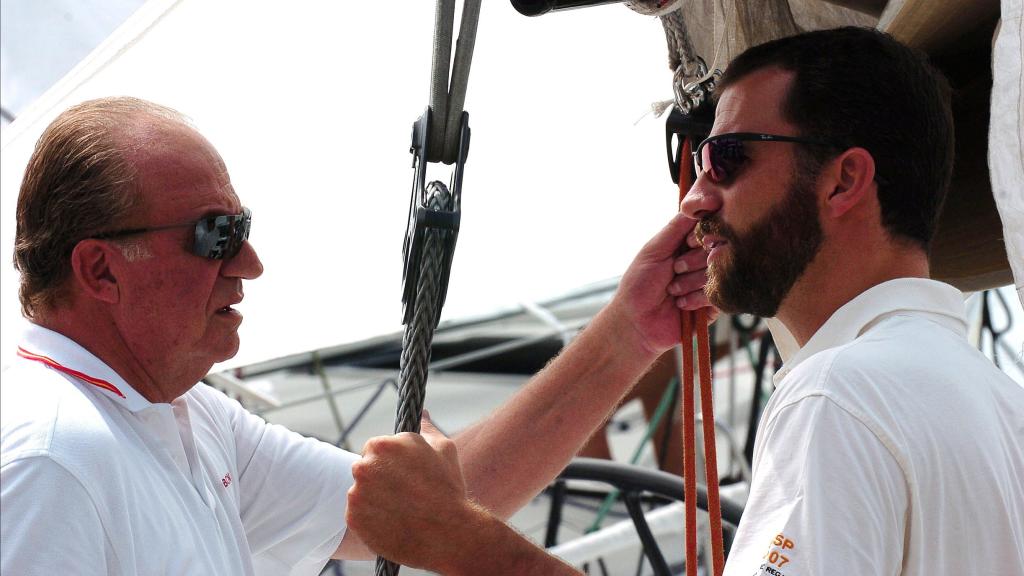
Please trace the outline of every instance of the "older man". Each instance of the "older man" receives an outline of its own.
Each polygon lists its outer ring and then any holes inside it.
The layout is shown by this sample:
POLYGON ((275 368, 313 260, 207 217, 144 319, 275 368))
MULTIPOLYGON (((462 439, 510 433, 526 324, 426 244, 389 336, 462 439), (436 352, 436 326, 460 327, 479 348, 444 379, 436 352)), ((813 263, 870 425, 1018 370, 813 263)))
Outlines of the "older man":
MULTIPOLYGON (((3 376, 0 486, 2 539, 0 569, 5 574, 317 574, 329 556, 367 558, 372 555, 356 534, 345 529, 346 492, 352 484, 351 467, 357 456, 266 423, 220 393, 197 382, 214 364, 237 353, 243 281, 258 278, 263 268, 248 238, 251 216, 234 191, 220 155, 179 113, 141 100, 116 98, 86 102, 63 112, 44 132, 30 161, 18 200, 15 264, 21 274, 21 306, 31 324, 21 341, 17 360, 3 376)), ((461 451, 467 487, 491 517, 505 518, 542 489, 568 461, 662 348, 678 338, 679 328, 661 320, 677 304, 665 291, 672 280, 691 293, 690 308, 705 307, 702 251, 692 250, 673 260, 690 271, 678 277, 660 261, 649 263, 652 276, 628 288, 556 362, 484 422, 451 440, 434 439, 442 451, 461 451)), ((425 522, 451 523, 459 510, 439 508, 405 516, 400 533, 425 522)), ((379 504, 382 514, 411 505, 435 483, 419 481, 416 491, 396 492, 379 504)), ((679 216, 664 236, 673 241, 691 231, 695 222, 679 216)))
MULTIPOLYGON (((947 87, 922 57, 882 33, 850 28, 797 35, 750 49, 731 63, 725 74, 711 137, 696 147, 697 179, 683 201, 682 212, 699 221, 697 232, 706 251, 710 301, 722 310, 774 316, 786 360, 758 429, 750 496, 725 571, 729 576, 875 574, 918 576, 945 574, 1024 575, 1024 391, 967 343, 962 293, 928 278, 928 246, 952 171, 953 137, 947 87)), ((387 557, 451 574, 565 573, 566 567, 538 550, 500 531, 497 520, 466 499, 456 460, 429 450, 439 440, 428 434, 427 442, 410 437, 373 439, 355 470, 348 511, 351 528, 387 557), (414 533, 401 542, 386 528, 394 519, 373 512, 385 494, 405 489, 394 471, 407 459, 447 480, 415 502, 415 508, 448 510, 458 522, 425 524, 421 533, 449 535, 425 552, 414 533), (489 558, 515 557, 520 564, 482 560, 484 549, 489 558)), ((687 230, 672 223, 645 250, 623 277, 623 290, 603 313, 610 315, 636 301, 638 284, 661 290, 666 273, 688 269, 672 259, 687 230)), ((645 314, 632 314, 640 329, 619 335, 624 352, 665 347, 664 326, 645 314)), ((690 286, 672 281, 667 290, 686 305, 690 286)))

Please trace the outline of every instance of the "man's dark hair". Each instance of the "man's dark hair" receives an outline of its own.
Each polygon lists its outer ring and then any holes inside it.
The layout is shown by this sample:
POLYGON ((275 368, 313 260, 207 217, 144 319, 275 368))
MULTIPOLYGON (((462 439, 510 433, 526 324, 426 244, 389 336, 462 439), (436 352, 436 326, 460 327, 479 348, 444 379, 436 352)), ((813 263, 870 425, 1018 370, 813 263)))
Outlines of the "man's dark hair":
MULTIPOLYGON (((719 86, 719 92, 754 71, 774 67, 796 73, 783 107, 783 118, 796 125, 804 136, 828 139, 842 150, 861 146, 874 157, 882 224, 892 235, 910 239, 927 251, 951 177, 954 151, 950 90, 945 78, 928 61, 926 56, 881 32, 869 28, 849 27, 804 33, 749 48, 731 62, 719 86)), ((827 150, 812 146, 800 148, 818 164, 835 155, 835 149, 827 150)))

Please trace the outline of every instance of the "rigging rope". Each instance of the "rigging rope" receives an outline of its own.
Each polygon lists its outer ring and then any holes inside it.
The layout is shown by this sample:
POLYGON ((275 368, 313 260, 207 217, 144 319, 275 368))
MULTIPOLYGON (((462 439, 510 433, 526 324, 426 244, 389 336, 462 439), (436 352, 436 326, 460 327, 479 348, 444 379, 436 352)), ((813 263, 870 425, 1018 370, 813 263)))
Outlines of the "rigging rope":
MULTIPOLYGON (((1002 369, 999 349, 1003 336, 1010 331, 1013 325, 1013 315, 1005 296, 998 290, 985 290, 982 294, 981 328, 983 332, 989 332, 991 343, 991 357, 996 367, 1002 369), (993 298, 998 301, 1002 309, 1006 324, 1001 328, 997 328, 993 319, 992 306, 989 301, 993 298)), ((984 341, 979 338, 979 351, 983 348, 984 341)))
MULTIPOLYGON (((717 67, 728 36, 730 20, 730 12, 717 0, 712 0, 714 15, 722 9, 724 21, 723 33, 716 43, 713 38, 714 54, 710 65, 697 53, 691 33, 686 23, 687 3, 683 0, 632 0, 626 4, 631 9, 641 14, 658 17, 664 29, 669 56, 669 67, 673 72, 673 101, 677 109, 686 114, 700 107, 710 98, 721 75, 721 71, 717 67)), ((667 107, 667 103, 657 103, 654 107, 659 116, 667 107)), ((716 18, 712 16, 713 28, 716 18)))
MULTIPOLYGON (((417 283, 413 320, 404 329, 398 390, 399 403, 396 415, 395 432, 419 432, 433 335, 439 304, 438 292, 440 288, 444 257, 445 236, 450 232, 438 229, 427 229, 424 239, 423 258, 417 283)), ((452 197, 447 188, 440 182, 434 181, 428 185, 428 207, 432 210, 450 211, 452 207, 452 197)))
POLYGON ((451 60, 455 5, 455 0, 438 0, 435 12, 435 33, 433 41, 431 86, 429 105, 433 116, 429 136, 427 161, 451 164, 456 161, 459 150, 460 118, 463 111, 480 12, 481 0, 464 0, 458 38, 456 44, 454 64, 451 60), (449 69, 451 65, 451 76, 449 82, 449 69))
MULTIPOLYGON (((464 0, 460 32, 449 87, 449 70, 455 5, 453 0, 439 0, 436 4, 430 105, 413 127, 411 151, 414 156, 414 176, 404 249, 403 300, 403 321, 405 328, 401 358, 395 432, 419 433, 433 336, 444 303, 461 215, 461 186, 470 138, 468 115, 463 109, 480 8, 480 0, 464 0), (426 183, 426 166, 429 161, 455 165, 452 175, 451 190, 439 181, 426 183)), ((378 555, 375 567, 375 576, 397 576, 400 566, 378 555)))
MULTIPOLYGON (((445 267, 447 236, 454 232, 436 228, 427 228, 424 233, 422 255, 416 287, 412 321, 406 324, 403 339, 403 347, 400 363, 399 398, 394 431, 419 433, 434 329, 436 325, 441 300, 439 296, 445 267)), ((427 186, 428 208, 434 211, 451 211, 453 207, 453 198, 444 184, 434 181, 427 186)), ((397 576, 400 566, 378 556, 375 567, 375 576, 397 576)))
MULTIPOLYGON (((697 575, 696 466, 696 449, 695 434, 696 418, 694 400, 694 349, 693 340, 696 335, 700 391, 702 409, 708 510, 712 545, 712 563, 714 576, 721 576, 724 569, 724 546, 722 533, 712 391, 712 383, 707 310, 702 309, 695 311, 681 311, 682 342, 682 402, 683 420, 685 521, 686 541, 686 575, 697 575)), ((680 161, 679 186, 679 199, 681 203, 692 182, 690 163, 680 161)), ((690 158, 691 138, 686 135, 681 144, 681 155, 683 159, 690 158)))

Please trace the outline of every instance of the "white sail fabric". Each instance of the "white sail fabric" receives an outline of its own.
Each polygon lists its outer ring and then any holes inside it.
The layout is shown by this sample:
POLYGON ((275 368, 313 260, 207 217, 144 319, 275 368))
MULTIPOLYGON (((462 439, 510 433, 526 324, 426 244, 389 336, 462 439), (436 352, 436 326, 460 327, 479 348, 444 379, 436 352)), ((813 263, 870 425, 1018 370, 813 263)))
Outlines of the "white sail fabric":
POLYGON ((993 82, 989 139, 989 163, 993 195, 1003 224, 1004 240, 1018 295, 1024 306, 1024 70, 1021 65, 1024 60, 1024 4, 1021 0, 1001 0, 1001 21, 996 33, 993 49, 993 82))
MULTIPOLYGON (((258 3, 235 0, 153 0, 141 7, 116 33, 2 132, 0 310, 3 317, 1 354, 11 355, 18 335, 17 274, 10 263, 14 232, 14 207, 25 164, 41 131, 62 109, 85 99, 110 95, 133 95, 173 107, 188 115, 224 156, 238 194, 255 215, 251 240, 265 263, 265 275, 245 285, 241 349, 232 366, 396 332, 401 328, 401 253, 412 174, 409 150, 411 126, 428 105, 434 2, 406 0, 386 4, 310 0, 258 3)), ((483 7, 466 104, 473 133, 465 176, 462 224, 443 318, 465 317, 563 293, 586 283, 620 275, 643 242, 676 212, 677 194, 666 167, 663 123, 647 113, 651 102, 670 92, 670 74, 664 63, 664 35, 659 22, 611 5, 535 18, 523 18, 506 2, 486 2, 483 7)), ((447 166, 427 176, 448 182, 447 166)))
MULTIPOLYGON (((375 4, 308 0, 254 4, 237 0, 150 0, 92 54, 2 132, 0 165, 0 252, 8 263, 0 267, 0 356, 11 355, 18 333, 17 274, 9 263, 14 234, 14 207, 23 170, 38 134, 62 109, 88 98, 130 94, 171 106, 189 115, 224 156, 239 194, 255 215, 252 239, 267 267, 263 278, 246 284, 241 350, 232 366, 398 331, 400 318, 401 247, 412 175, 408 150, 410 127, 427 104, 434 5, 416 0, 391 3, 385 14, 375 4)), ((484 4, 467 99, 474 134, 465 179, 462 226, 443 318, 480 314, 620 274, 642 242, 674 213, 677 193, 666 172, 661 122, 646 114, 649 103, 669 95, 671 76, 664 63, 664 36, 659 22, 613 5, 526 19, 502 1, 484 4)), ((1018 291, 1024 296, 1024 201, 1021 159, 1021 0, 1003 0, 1004 23, 996 42, 991 169, 1018 291)), ((447 181, 446 170, 428 176, 447 181)))

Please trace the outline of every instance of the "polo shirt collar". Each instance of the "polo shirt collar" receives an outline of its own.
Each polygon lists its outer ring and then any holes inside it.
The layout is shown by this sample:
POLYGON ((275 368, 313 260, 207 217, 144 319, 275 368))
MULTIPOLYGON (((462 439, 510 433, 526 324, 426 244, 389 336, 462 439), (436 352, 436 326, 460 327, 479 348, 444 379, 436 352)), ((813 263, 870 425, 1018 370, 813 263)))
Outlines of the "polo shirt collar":
POLYGON ((134 413, 154 405, 133 388, 118 374, 101 360, 74 341, 60 333, 28 322, 22 333, 17 353, 21 360, 41 363, 75 378, 84 384, 86 388, 106 397, 134 413))
POLYGON ((803 347, 798 347, 795 340, 782 323, 776 319, 769 323, 769 327, 778 343, 784 364, 774 378, 776 385, 791 371, 805 360, 819 352, 849 343, 887 317, 897 313, 927 314, 943 325, 965 337, 967 326, 963 293, 948 284, 924 278, 899 278, 876 285, 863 292, 839 308, 817 331, 803 347))

